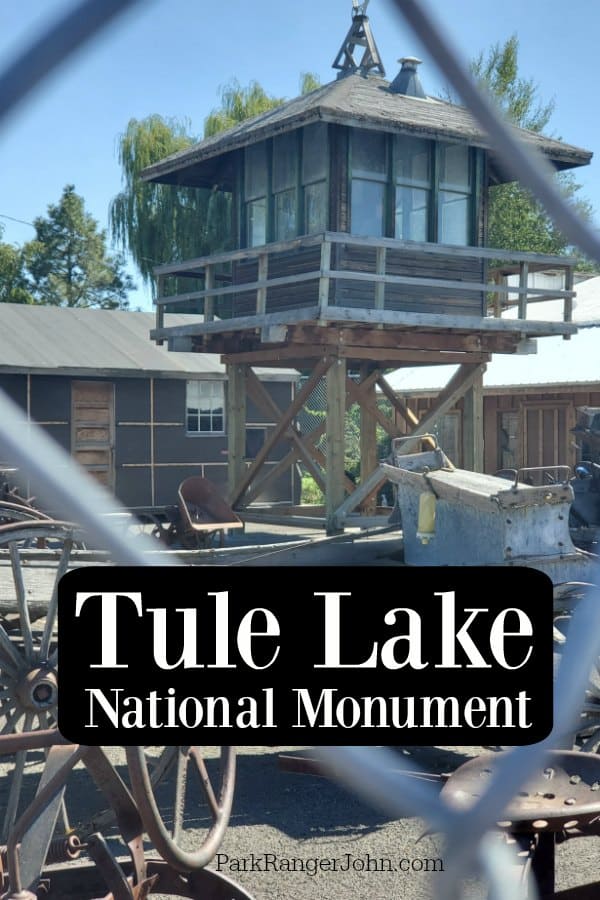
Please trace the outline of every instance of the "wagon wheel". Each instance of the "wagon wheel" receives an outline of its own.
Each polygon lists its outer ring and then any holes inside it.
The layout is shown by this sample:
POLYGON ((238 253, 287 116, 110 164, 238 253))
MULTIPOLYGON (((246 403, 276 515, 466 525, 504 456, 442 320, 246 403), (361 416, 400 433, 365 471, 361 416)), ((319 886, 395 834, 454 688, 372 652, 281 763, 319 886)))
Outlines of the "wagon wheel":
MULTIPOLYGON (((563 649, 568 637, 569 623, 578 603, 586 596, 593 595, 600 603, 600 591, 595 584, 573 582, 556 585, 554 591, 554 649, 555 669, 560 663, 563 649)), ((573 744, 576 749, 588 752, 600 752, 600 656, 593 662, 579 721, 573 737, 573 744)))
MULTIPOLYGON (((58 581, 68 569, 77 526, 67 523, 47 520, 17 522, 0 526, 0 550, 8 550, 8 558, 0 563, 0 735, 16 732, 29 732, 56 727, 57 683, 57 649, 56 622, 58 581), (41 541, 44 546, 57 547, 59 563, 50 569, 23 565, 22 549, 38 546, 41 541)), ((15 753, 13 770, 0 828, 0 840, 5 841, 19 811, 20 796, 23 789, 26 763, 39 760, 34 753, 23 750, 15 753)), ((67 824, 63 809, 63 824, 67 824)))
POLYGON ((212 859, 223 839, 231 811, 235 784, 235 747, 221 747, 219 785, 208 771, 201 746, 163 747, 151 773, 149 762, 154 748, 130 747, 126 749, 132 792, 146 831, 161 857, 177 871, 184 873, 203 868, 212 859), (191 851, 184 848, 184 819, 189 768, 197 773, 192 786, 196 818, 209 818, 210 823, 200 846, 191 851), (170 801, 157 800, 157 781, 167 782, 174 795, 170 801), (201 787, 205 807, 198 804, 197 787, 201 787), (167 778, 171 772, 175 778, 167 778))

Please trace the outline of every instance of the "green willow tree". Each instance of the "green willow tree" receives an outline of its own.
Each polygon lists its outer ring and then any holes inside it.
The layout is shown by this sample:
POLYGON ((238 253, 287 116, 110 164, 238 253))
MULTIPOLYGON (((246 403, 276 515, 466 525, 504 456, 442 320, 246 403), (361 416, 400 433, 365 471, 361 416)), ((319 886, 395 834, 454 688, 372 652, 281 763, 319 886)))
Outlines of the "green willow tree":
MULTIPOLYGON (((546 131, 555 108, 554 100, 545 103, 540 97, 538 84, 532 79, 519 75, 519 43, 516 35, 512 35, 504 44, 495 43, 486 53, 480 53, 470 64, 471 72, 482 87, 488 91, 509 120, 519 127, 539 133, 546 131)), ((567 240, 557 229, 539 202, 523 187, 516 182, 491 187, 490 194, 488 244, 492 247, 530 252, 560 254, 573 252, 567 240)), ((570 171, 556 175, 558 185, 566 199, 573 204, 580 215, 589 220, 592 216, 592 207, 588 201, 577 196, 581 188, 570 171)), ((584 268, 591 267, 582 257, 579 264, 584 268)))
MULTIPOLYGON (((152 115, 142 120, 132 119, 119 139, 118 156, 122 168, 123 188, 112 202, 110 209, 110 225, 113 238, 124 249, 129 250, 145 283, 152 284, 152 270, 157 264, 191 258, 231 247, 231 198, 215 186, 212 190, 142 182, 140 175, 142 170, 164 158, 191 147, 199 138, 191 134, 189 122, 152 115)), ((271 96, 255 81, 244 87, 234 80, 221 89, 219 107, 211 111, 204 121, 204 137, 210 137, 247 119, 281 105, 285 98, 271 96)), ((305 72, 301 77, 301 91, 306 94, 320 86, 316 76, 305 72)))
POLYGON ((107 252, 105 231, 99 230, 97 221, 85 210, 83 198, 76 193, 74 185, 66 185, 58 204, 49 204, 47 216, 34 219, 36 238, 25 244, 22 249, 27 286, 34 303, 72 307, 128 308, 127 293, 135 286, 124 268, 124 262, 120 254, 113 255, 107 252))

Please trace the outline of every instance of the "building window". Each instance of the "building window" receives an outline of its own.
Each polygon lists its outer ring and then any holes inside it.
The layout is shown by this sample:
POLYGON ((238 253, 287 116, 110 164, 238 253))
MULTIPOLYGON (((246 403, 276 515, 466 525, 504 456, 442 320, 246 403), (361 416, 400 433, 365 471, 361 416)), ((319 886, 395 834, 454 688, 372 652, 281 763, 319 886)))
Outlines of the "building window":
POLYGON ((421 242, 434 241, 447 244, 468 245, 473 241, 474 157, 472 149, 463 144, 438 143, 405 135, 389 135, 354 128, 351 139, 350 232, 357 235, 376 237, 386 236, 421 242))
POLYGON ((187 382, 186 399, 186 433, 192 435, 199 434, 223 434, 225 430, 224 403, 224 384, 220 381, 195 380, 187 382))
POLYGON ((274 237, 276 241, 290 239, 297 234, 298 205, 297 201, 298 163, 298 137, 297 132, 292 132, 273 138, 273 179, 274 237))
POLYGON ((328 124, 320 122, 309 125, 303 129, 302 146, 302 182, 304 197, 304 231, 307 235, 327 231, 327 174, 329 153, 328 148, 328 124))
POLYGON ((387 135, 358 129, 352 134, 351 165, 351 234, 377 237, 386 235, 386 189, 388 177, 387 150, 387 135))
POLYGON ((429 241, 429 212, 431 189, 431 142, 424 140, 400 136, 394 141, 395 213, 395 237, 400 240, 429 241))
POLYGON ((439 153, 438 238, 441 243, 460 245, 469 245, 471 236, 471 197, 472 193, 471 158, 469 148, 464 145, 439 144, 439 153))
POLYGON ((266 143, 263 142, 246 147, 245 159, 244 196, 246 203, 247 244, 251 247, 264 245, 267 241, 267 212, 268 178, 267 153, 266 143))

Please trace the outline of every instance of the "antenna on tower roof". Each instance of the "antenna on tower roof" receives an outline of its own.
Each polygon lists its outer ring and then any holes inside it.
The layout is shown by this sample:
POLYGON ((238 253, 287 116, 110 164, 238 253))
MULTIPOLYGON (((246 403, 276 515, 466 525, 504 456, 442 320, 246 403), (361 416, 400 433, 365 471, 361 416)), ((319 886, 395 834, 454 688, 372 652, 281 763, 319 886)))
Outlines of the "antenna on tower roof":
POLYGON ((340 49, 333 63, 333 68, 339 70, 338 79, 350 74, 358 73, 365 76, 372 72, 385 77, 385 71, 370 26, 369 20, 366 14, 369 0, 352 0, 352 24, 340 49), (364 51, 361 59, 357 62, 354 55, 356 47, 363 47, 364 51))

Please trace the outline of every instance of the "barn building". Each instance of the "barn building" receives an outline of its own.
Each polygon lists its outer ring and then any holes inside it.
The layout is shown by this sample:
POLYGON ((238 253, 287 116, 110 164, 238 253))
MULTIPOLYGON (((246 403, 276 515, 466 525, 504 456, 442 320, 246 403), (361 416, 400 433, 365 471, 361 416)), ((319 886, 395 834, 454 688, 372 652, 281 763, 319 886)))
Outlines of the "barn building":
MULTIPOLYGON (((225 412, 229 387, 224 366, 214 354, 192 353, 175 354, 153 344, 147 337, 154 319, 151 313, 9 304, 0 304, 0 386, 22 408, 24 426, 35 420, 83 466, 130 508, 154 508, 176 503, 178 484, 189 475, 203 475, 215 483, 225 495, 227 484, 227 420, 225 412)), ((270 368, 256 371, 257 380, 274 405, 286 407, 294 398, 297 372, 270 368)), ((276 423, 274 414, 267 415, 250 401, 246 406, 244 459, 253 459, 276 423)), ((268 501, 290 503, 298 497, 299 485, 294 467, 272 482, 268 501)), ((169 319, 175 327, 183 322, 181 315, 169 319)), ((23 491, 35 492, 35 486, 22 484, 23 491)), ((269 466, 276 467, 276 457, 269 466)))

